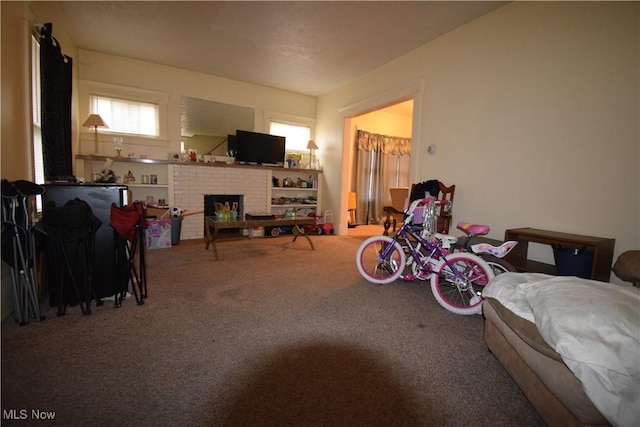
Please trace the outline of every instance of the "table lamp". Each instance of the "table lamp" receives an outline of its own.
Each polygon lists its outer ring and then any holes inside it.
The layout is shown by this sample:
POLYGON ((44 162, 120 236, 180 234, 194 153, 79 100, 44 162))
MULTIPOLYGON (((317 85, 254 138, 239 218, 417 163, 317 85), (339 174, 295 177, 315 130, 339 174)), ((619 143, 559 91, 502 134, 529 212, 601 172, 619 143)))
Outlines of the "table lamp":
POLYGON ((103 127, 108 128, 108 127, 99 114, 91 114, 85 121, 83 124, 84 127, 94 127, 94 154, 98 154, 98 138, 97 127, 103 127))
POLYGON ((309 168, 312 169, 312 151, 319 148, 316 144, 314 140, 309 140, 308 143, 307 147, 309 150, 310 159, 309 164, 309 168))

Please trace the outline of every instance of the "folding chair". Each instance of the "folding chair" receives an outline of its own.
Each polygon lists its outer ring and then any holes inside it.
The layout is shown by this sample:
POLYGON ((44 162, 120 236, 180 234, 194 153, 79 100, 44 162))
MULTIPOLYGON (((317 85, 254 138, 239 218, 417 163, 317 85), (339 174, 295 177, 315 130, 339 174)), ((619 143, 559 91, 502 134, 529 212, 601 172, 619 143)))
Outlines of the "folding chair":
POLYGON ((139 202, 122 207, 118 207, 115 203, 111 205, 110 218, 111 225, 117 234, 118 238, 116 249, 119 283, 127 284, 115 295, 115 306, 119 308, 125 298, 130 284, 132 292, 138 305, 142 305, 147 297, 147 287, 145 257, 145 240, 144 231, 146 224, 143 204, 139 202), (127 276, 129 280, 125 280, 127 276))
POLYGON ((93 289, 93 268, 95 253, 95 235, 102 222, 93 215, 91 208, 87 203, 77 198, 68 201, 64 206, 57 207, 49 204, 43 211, 43 222, 54 247, 48 252, 53 259, 49 260, 49 264, 52 268, 55 279, 58 307, 57 316, 65 316, 68 305, 77 302, 83 315, 91 315, 91 300, 95 297, 93 289))
POLYGON ((12 182, 2 179, 2 258, 11 268, 15 321, 24 326, 31 319, 38 321, 46 319, 40 312, 38 289, 35 272, 36 268, 36 247, 35 232, 40 230, 30 224, 29 217, 28 201, 29 197, 44 194, 44 188, 32 182, 21 180, 12 182))

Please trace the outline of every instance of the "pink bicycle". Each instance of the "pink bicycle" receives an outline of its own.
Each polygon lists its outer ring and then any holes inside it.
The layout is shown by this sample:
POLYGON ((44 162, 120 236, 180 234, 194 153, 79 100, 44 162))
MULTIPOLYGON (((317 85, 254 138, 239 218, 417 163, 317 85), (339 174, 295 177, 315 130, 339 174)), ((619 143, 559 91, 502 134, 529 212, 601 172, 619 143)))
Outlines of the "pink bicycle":
POLYGON ((437 238, 433 234, 424 232, 424 224, 430 222, 435 214, 435 205, 443 202, 430 199, 420 199, 412 202, 400 228, 393 237, 381 235, 373 236, 365 240, 358 249, 356 256, 356 265, 359 272, 365 279, 373 283, 382 284, 389 283, 402 277, 406 279, 407 268, 422 280, 430 279, 432 293, 437 302, 447 310, 457 314, 467 315, 480 313, 482 300, 481 294, 484 287, 494 276, 492 268, 479 256, 466 252, 450 252, 443 248, 443 241, 437 238))

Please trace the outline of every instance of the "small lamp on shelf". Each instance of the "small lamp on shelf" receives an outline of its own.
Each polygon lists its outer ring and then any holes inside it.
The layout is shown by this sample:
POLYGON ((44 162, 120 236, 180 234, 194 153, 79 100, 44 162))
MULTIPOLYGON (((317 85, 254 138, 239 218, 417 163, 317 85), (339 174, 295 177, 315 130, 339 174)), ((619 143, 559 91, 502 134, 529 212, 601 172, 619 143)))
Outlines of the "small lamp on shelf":
POLYGON ((108 127, 99 114, 91 114, 85 121, 83 124, 84 127, 94 127, 94 154, 98 155, 98 150, 99 146, 98 141, 98 134, 97 127, 103 127, 108 128, 108 127))
POLYGON ((309 167, 310 169, 314 169, 312 161, 313 150, 317 149, 319 148, 315 142, 314 140, 309 140, 308 143, 307 147, 309 150, 310 161, 309 162, 309 167))

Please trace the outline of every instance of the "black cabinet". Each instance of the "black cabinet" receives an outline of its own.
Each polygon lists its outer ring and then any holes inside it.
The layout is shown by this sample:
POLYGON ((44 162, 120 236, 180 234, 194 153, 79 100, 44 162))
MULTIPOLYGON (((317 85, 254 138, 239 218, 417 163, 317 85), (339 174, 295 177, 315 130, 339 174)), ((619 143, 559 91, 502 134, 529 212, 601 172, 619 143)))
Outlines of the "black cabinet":
MULTIPOLYGON (((124 287, 118 281, 115 245, 117 237, 110 223, 110 213, 112 202, 121 207, 128 203, 127 196, 127 186, 114 184, 53 184, 44 186, 46 191, 43 197, 44 210, 50 209, 54 206, 58 207, 63 206, 70 200, 79 199, 87 203, 90 207, 94 216, 98 218, 102 223, 97 230, 95 236, 95 244, 93 268, 93 291, 98 299, 112 296, 124 287)), ((47 265, 46 259, 48 255, 45 250, 45 267, 43 277, 43 286, 48 290, 51 306, 57 305, 55 274, 47 265)))

